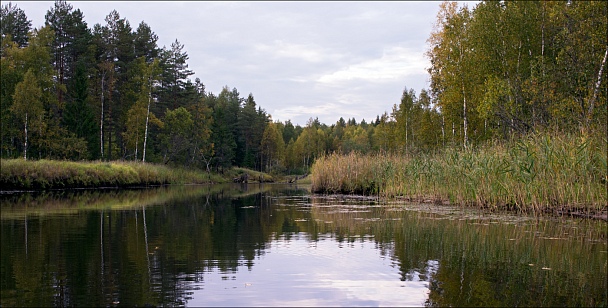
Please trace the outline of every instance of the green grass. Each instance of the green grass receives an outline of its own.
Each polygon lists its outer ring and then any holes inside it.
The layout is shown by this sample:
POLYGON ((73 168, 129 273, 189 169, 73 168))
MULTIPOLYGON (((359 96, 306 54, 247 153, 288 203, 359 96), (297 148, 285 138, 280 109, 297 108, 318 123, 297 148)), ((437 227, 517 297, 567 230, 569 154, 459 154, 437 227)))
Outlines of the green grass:
POLYGON ((245 174, 249 175, 248 176, 248 182, 260 183, 261 182, 275 182, 275 178, 267 173, 256 171, 250 169, 239 167, 233 167, 227 174, 230 178, 232 180, 245 174))
POLYGON ((218 182, 225 182, 226 180, 220 176, 199 171, 180 168, 171 168, 163 165, 135 162, 121 162, 117 161, 111 162, 80 162, 45 160, 27 161, 21 159, 1 159, 0 164, 0 184, 3 190, 16 189, 50 189, 73 188, 146 186, 169 184, 196 184, 218 182))
POLYGON ((519 140, 504 144, 495 143, 471 150, 448 149, 438 154, 430 155, 408 156, 386 154, 364 155, 331 155, 318 159, 312 167, 312 191, 330 193, 373 194, 388 197, 406 197, 413 200, 443 200, 454 204, 471 205, 494 209, 513 209, 526 212, 565 211, 577 210, 604 211, 607 207, 607 142, 605 138, 591 138, 578 134, 563 135, 543 133, 530 135, 519 140))

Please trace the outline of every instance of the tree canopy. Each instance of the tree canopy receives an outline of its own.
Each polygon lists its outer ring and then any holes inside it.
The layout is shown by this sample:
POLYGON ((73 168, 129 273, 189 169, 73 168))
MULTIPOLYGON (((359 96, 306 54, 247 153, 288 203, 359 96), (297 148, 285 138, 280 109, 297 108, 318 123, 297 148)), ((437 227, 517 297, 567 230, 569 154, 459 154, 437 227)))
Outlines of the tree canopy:
POLYGON ((136 28, 115 10, 110 11, 102 24, 86 25, 83 12, 63 0, 57 0, 48 10, 43 28, 33 29, 24 11, 11 3, 3 4, 0 13, 2 37, 1 47, 0 134, 2 158, 120 159, 172 164, 219 171, 235 166, 273 172, 306 173, 316 158, 330 153, 375 152, 416 153, 441 150, 446 147, 470 147, 487 141, 512 139, 532 131, 551 129, 567 131, 605 132, 608 115, 606 86, 608 46, 606 42, 608 6, 606 1, 482 1, 471 8, 452 2, 442 2, 428 44, 430 87, 419 91, 404 86, 401 100, 393 105, 392 110, 367 121, 341 118, 329 126, 312 117, 303 127, 290 121, 278 122, 260 106, 251 92, 244 98, 236 88, 224 87, 219 94, 208 92, 200 79, 190 80, 194 73, 188 66, 189 55, 177 38, 170 46, 158 47, 158 37, 147 23, 141 21, 136 28))

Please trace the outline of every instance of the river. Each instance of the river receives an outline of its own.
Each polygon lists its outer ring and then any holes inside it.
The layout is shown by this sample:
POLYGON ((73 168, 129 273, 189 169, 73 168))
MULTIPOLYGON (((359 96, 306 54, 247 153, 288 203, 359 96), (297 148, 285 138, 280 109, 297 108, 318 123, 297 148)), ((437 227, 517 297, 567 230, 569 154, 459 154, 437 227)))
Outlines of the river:
POLYGON ((273 185, 230 185, 160 187, 124 190, 82 190, 0 194, 1 207, 1 306, 398 306, 607 306, 607 225, 606 221, 550 217, 533 217, 448 206, 385 201, 362 197, 313 195, 307 186, 273 185))

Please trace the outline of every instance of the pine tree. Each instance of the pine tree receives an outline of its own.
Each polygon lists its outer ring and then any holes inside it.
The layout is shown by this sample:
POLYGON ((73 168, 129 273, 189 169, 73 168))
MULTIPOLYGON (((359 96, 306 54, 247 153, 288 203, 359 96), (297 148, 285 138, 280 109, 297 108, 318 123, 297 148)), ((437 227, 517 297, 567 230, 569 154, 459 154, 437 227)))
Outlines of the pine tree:
POLYGON ((90 160, 99 157, 99 131, 95 115, 90 104, 89 97, 88 78, 86 72, 85 64, 81 62, 77 65, 75 74, 68 89, 69 98, 63 116, 63 121, 68 130, 74 133, 76 137, 86 140, 90 160))
MULTIPOLYGON (((2 6, 0 10, 0 30, 3 38, 10 36, 12 41, 16 42, 20 48, 27 46, 29 38, 29 33, 31 29, 31 20, 28 20, 24 11, 10 2, 2 6)), ((2 53, 1 49, 0 53, 2 53)))

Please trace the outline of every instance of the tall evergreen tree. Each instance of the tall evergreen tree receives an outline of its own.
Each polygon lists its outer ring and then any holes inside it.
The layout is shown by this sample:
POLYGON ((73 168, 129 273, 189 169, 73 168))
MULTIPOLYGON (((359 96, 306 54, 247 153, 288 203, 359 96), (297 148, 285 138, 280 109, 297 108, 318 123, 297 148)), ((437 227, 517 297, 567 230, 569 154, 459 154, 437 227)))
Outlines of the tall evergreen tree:
POLYGON ((67 92, 69 97, 63 116, 63 121, 69 131, 74 133, 77 138, 83 138, 87 143, 87 147, 90 160, 99 157, 99 128, 97 125, 97 119, 91 107, 89 97, 88 78, 86 72, 86 68, 84 63, 80 62, 77 66, 75 74, 67 92))
MULTIPOLYGON (((31 29, 31 20, 28 20, 24 11, 10 2, 1 6, 0 13, 0 29, 3 40, 6 36, 10 36, 12 41, 16 42, 20 48, 27 46, 29 38, 29 33, 31 29)), ((2 53, 1 49, 0 53, 2 53)))
MULTIPOLYGON (((77 61, 82 57, 87 57, 89 50, 89 46, 91 39, 91 34, 84 19, 83 13, 79 10, 74 11, 72 5, 63 0, 57 0, 52 8, 45 14, 45 24, 53 30, 55 38, 52 45, 51 51, 54 55, 52 59, 56 74, 55 78, 60 85, 67 85, 75 73, 77 61)), ((64 101, 64 93, 58 89, 57 96, 58 101, 61 105, 64 101)), ((90 63, 91 59, 87 59, 83 63, 90 63)))
POLYGON ((260 145, 262 138, 268 119, 265 111, 258 109, 252 94, 250 92, 242 107, 238 119, 238 126, 239 132, 237 145, 242 147, 238 153, 241 153, 241 156, 237 158, 237 163, 245 167, 256 169, 261 168, 260 155, 260 145))
POLYGON ((194 74, 194 72, 188 69, 187 59, 189 58, 187 53, 183 50, 185 46, 176 39, 171 45, 169 49, 165 47, 161 50, 160 55, 162 71, 162 78, 159 108, 166 108, 173 109, 188 104, 185 100, 188 96, 187 88, 186 86, 188 77, 194 74))
POLYGON ((142 21, 138 26, 134 34, 134 39, 135 57, 144 57, 146 62, 147 63, 151 63, 155 59, 159 57, 160 50, 157 45, 158 37, 152 30, 149 25, 142 21))
POLYGON ((297 138, 294 125, 293 124, 291 121, 292 120, 287 120, 284 125, 283 134, 284 143, 287 144, 293 139, 295 143, 295 141, 296 137, 297 138))
POLYGON ((105 101, 104 120, 104 135, 107 135, 107 158, 111 159, 117 155, 126 155, 125 141, 121 139, 126 130, 127 114, 132 105, 137 101, 138 85, 130 81, 136 78, 134 46, 134 36, 129 21, 120 17, 118 11, 114 10, 105 17, 106 26, 94 25, 95 44, 100 51, 97 55, 98 61, 106 66, 112 65, 113 70, 112 75, 105 74, 112 77, 114 83, 106 83, 113 86, 105 88, 113 90, 104 96, 105 101))
MULTIPOLYGON (((235 156, 236 147, 236 143, 232 128, 236 122, 236 118, 232 116, 229 111, 227 98, 225 94, 220 94, 217 98, 211 93, 207 96, 207 100, 212 110, 212 114, 213 122, 211 128, 211 139, 214 146, 214 157, 213 159, 216 170, 220 170, 223 172, 225 168, 231 167, 235 156)), ((223 88, 222 93, 227 92, 227 88, 223 88)))

